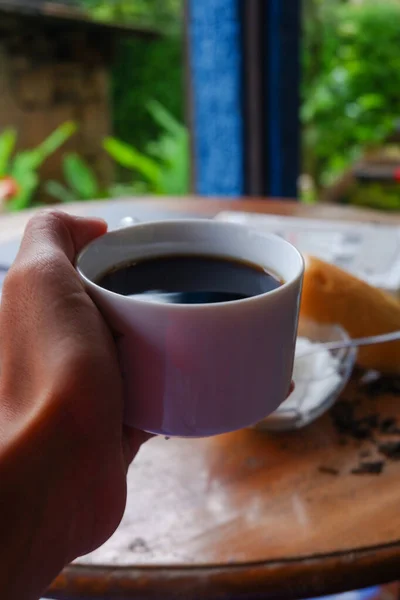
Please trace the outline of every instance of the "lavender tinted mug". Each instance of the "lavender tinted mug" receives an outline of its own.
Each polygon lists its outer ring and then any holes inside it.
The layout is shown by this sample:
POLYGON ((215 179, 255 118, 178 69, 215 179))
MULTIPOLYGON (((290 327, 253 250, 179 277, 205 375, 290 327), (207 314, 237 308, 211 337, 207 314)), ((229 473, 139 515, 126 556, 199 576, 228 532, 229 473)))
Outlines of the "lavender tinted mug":
POLYGON ((273 412, 286 398, 291 381, 304 265, 302 257, 296 249, 281 238, 235 224, 199 219, 141 223, 108 233, 89 244, 78 257, 77 269, 90 295, 104 316, 115 335, 124 383, 126 424, 148 432, 169 436, 202 437, 228 432, 254 424, 273 412), (116 294, 97 285, 96 281, 108 270, 138 259, 178 254, 225 256, 259 265, 280 276, 284 283, 275 290, 245 299, 211 304, 167 304, 116 294))

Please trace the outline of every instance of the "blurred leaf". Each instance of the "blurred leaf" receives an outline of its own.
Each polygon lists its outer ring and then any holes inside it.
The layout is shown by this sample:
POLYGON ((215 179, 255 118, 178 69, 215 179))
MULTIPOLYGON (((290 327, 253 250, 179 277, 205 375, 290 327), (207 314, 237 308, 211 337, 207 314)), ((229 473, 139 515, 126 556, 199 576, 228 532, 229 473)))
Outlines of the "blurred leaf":
POLYGON ((189 189, 190 157, 188 132, 184 125, 175 120, 173 116, 159 103, 154 101, 149 105, 155 120, 161 128, 159 137, 147 145, 147 154, 141 153, 131 146, 113 138, 107 138, 104 142, 104 147, 111 156, 121 165, 132 170, 145 181, 135 181, 132 187, 133 193, 147 193, 170 195, 185 195, 189 189))
POLYGON ((104 140, 103 145, 104 148, 115 161, 122 166, 136 171, 146 179, 150 183, 154 186, 154 190, 156 193, 160 192, 160 169, 157 162, 136 150, 134 147, 129 145, 114 138, 109 137, 104 140))
POLYGON ((7 203, 7 209, 11 211, 18 211, 27 208, 30 204, 33 195, 39 184, 39 178, 36 172, 27 170, 23 170, 13 175, 19 186, 19 192, 12 200, 7 203))
POLYGON ((68 154, 64 159, 63 165, 65 180, 78 199, 87 200, 98 198, 101 194, 96 176, 93 170, 89 167, 85 161, 76 154, 68 154))
POLYGON ((358 102, 362 108, 366 110, 370 110, 380 108, 385 105, 386 101, 384 97, 379 94, 375 93, 369 93, 365 94, 358 99, 358 102))
POLYGON ((350 199, 351 204, 382 210, 400 210, 400 187, 396 184, 377 184, 360 185, 356 185, 351 192, 350 199))
POLYGON ((35 171, 38 167, 40 163, 37 155, 36 150, 28 150, 20 152, 16 155, 11 165, 10 171, 11 175, 17 176, 16 175, 25 171, 35 171))
POLYGON ((57 181, 49 180, 45 185, 45 189, 49 195, 60 202, 64 203, 68 203, 75 202, 77 199, 75 195, 63 185, 57 181))
POLYGON ((153 100, 148 103, 148 110, 154 119, 157 124, 161 126, 161 128, 168 132, 174 136, 178 136, 185 133, 185 127, 174 118, 173 115, 158 102, 153 100))
POLYGON ((16 155, 11 168, 11 173, 19 172, 25 170, 37 170, 49 156, 57 150, 74 134, 77 129, 76 124, 68 122, 59 127, 43 142, 36 149, 26 150, 21 152, 16 155))
POLYGON ((149 184, 143 181, 138 181, 131 184, 124 184, 116 183, 112 185, 109 191, 111 197, 118 198, 129 197, 133 195, 138 195, 140 196, 149 193, 149 184))
POLYGON ((112 22, 114 21, 132 23, 143 26, 147 26, 168 31, 175 30, 180 24, 180 17, 182 10, 182 0, 135 0, 133 3, 132 0, 79 0, 80 4, 89 10, 93 17, 102 21, 112 22))
POLYGON ((37 149, 31 151, 31 159, 35 167, 38 168, 49 156, 55 152, 67 141, 74 135, 78 128, 74 122, 68 121, 59 126, 55 131, 50 134, 48 138, 37 147, 37 149))
POLYGON ((21 151, 12 156, 13 151, 16 143, 16 133, 12 130, 6 130, 0 137, 0 167, 3 171, 3 175, 11 176, 18 184, 18 192, 6 205, 7 209, 13 211, 24 209, 31 205, 40 182, 38 172, 39 168, 47 158, 65 143, 77 130, 77 126, 71 122, 66 122, 60 126, 41 143, 37 148, 21 151))
POLYGON ((14 150, 16 142, 17 135, 14 129, 9 128, 4 130, 0 136, 0 177, 4 177, 7 173, 12 154, 14 150))

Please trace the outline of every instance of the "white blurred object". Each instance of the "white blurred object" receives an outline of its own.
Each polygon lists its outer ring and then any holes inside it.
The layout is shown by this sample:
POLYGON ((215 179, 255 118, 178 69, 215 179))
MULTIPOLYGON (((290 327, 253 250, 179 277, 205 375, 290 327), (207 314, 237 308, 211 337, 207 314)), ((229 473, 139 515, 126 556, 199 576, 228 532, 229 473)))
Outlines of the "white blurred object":
POLYGON ((132 226, 139 223, 140 222, 138 219, 128 216, 126 216, 122 218, 119 223, 119 228, 131 227, 132 226))
POLYGON ((340 362, 339 358, 324 348, 322 344, 313 342, 306 338, 299 337, 297 340, 293 374, 293 379, 295 383, 295 389, 284 403, 280 407, 281 410, 296 410, 300 407, 304 411, 311 411, 318 407, 324 399, 336 389, 341 380, 341 376, 339 374, 340 362), (317 352, 303 356, 303 353, 317 352))
POLYGON ((350 340, 348 334, 338 325, 322 325, 306 319, 300 319, 299 326, 299 335, 297 339, 293 372, 294 390, 278 409, 255 426, 256 430, 287 431, 299 429, 314 421, 331 407, 339 397, 350 377, 354 366, 357 353, 357 349, 353 347, 331 350, 323 347, 326 342, 346 342, 350 340))
POLYGON ((215 219, 239 223, 281 236, 298 248, 304 254, 310 254, 335 265, 345 270, 375 286, 391 291, 396 291, 400 289, 400 227, 396 226, 371 223, 350 222, 300 218, 231 211, 225 211, 218 214, 215 219))

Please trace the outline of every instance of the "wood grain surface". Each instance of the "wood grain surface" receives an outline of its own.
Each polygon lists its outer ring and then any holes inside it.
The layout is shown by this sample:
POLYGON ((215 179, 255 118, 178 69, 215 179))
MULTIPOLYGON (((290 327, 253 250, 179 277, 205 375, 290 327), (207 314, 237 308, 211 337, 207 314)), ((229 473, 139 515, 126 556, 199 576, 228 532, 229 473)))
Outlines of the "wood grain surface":
MULTIPOLYGON (((387 419, 400 424, 400 386, 389 385, 386 390, 364 385, 357 375, 342 396, 343 408, 353 407, 357 420, 366 419, 367 433, 339 431, 335 410, 303 430, 288 434, 272 434, 251 430, 203 440, 154 439, 144 446, 129 473, 129 494, 127 512, 120 529, 99 554, 83 558, 63 572, 48 592, 49 596, 62 599, 93 599, 116 598, 212 600, 222 599, 299 598, 348 590, 393 580, 400 576, 400 462, 379 453, 380 444, 400 440, 398 433, 386 433, 382 424, 387 419), (362 463, 381 462, 381 474, 355 474, 362 463), (103 565, 97 564, 108 548, 109 558, 103 565), (116 556, 125 543, 126 550, 119 560, 116 556)), ((161 213, 213 215, 223 208, 324 218, 388 222, 394 219, 374 212, 329 206, 307 207, 292 202, 236 201, 187 200, 127 201, 115 204, 114 209, 133 215, 153 210, 155 217, 161 213)), ((28 214, 0 218, 0 245, 22 234, 28 214)), ((113 210, 112 202, 69 206, 72 212, 83 214, 100 211, 107 217, 113 210)))

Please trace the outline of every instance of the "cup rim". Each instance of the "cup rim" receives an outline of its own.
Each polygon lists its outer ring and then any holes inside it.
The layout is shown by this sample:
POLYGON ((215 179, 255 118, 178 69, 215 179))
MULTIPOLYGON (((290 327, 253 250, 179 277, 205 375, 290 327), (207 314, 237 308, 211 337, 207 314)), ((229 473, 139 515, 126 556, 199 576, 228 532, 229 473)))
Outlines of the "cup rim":
POLYGON ((136 297, 126 296, 103 288, 86 276, 80 267, 81 260, 86 252, 96 245, 104 236, 115 237, 123 232, 128 233, 138 228, 150 226, 201 224, 224 226, 232 229, 251 230, 252 228, 239 223, 221 222, 205 218, 190 219, 179 219, 157 220, 134 223, 128 227, 114 229, 91 241, 79 252, 75 260, 75 267, 82 281, 89 287, 97 290, 107 297, 114 298, 141 306, 145 306, 160 310, 167 309, 178 310, 183 308, 193 310, 222 309, 228 306, 233 307, 247 303, 261 301, 267 297, 275 297, 295 285, 301 282, 305 268, 305 261, 303 256, 297 248, 285 239, 275 234, 253 229, 260 237, 271 240, 277 240, 296 254, 299 261, 299 267, 296 275, 273 290, 246 298, 215 303, 190 304, 184 303, 174 304, 154 302, 150 300, 142 300, 136 297))

